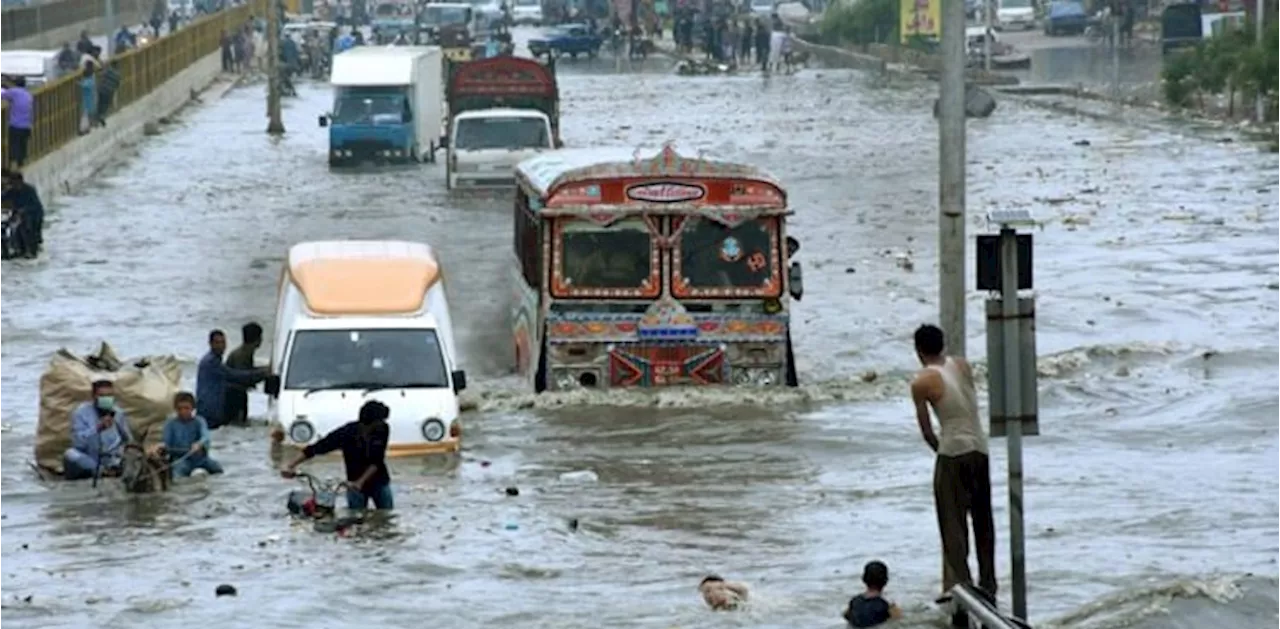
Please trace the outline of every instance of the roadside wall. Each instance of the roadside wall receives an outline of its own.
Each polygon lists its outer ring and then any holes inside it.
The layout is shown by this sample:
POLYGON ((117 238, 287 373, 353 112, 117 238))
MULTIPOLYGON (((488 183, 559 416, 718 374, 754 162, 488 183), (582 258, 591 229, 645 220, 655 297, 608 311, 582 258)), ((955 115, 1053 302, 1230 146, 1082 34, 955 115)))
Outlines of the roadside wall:
MULTIPOLYGON (((77 40, 81 31, 88 31, 90 35, 109 35, 110 25, 105 18, 107 0, 61 0, 40 5, 4 10, 0 18, 0 41, 7 50, 55 50, 65 42, 77 40)), ((132 27, 149 19, 154 4, 153 0, 110 0, 114 3, 117 29, 122 25, 132 27)))

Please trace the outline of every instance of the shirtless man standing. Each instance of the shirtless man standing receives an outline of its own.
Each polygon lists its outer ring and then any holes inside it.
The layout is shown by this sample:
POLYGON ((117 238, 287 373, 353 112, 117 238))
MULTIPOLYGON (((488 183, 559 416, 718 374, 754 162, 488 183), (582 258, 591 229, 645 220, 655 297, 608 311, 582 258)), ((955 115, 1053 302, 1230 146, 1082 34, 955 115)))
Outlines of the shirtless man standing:
POLYGON ((944 556, 943 577, 944 594, 958 583, 973 584, 968 562, 968 521, 971 516, 979 574, 979 585, 991 598, 995 596, 997 585, 995 570, 995 542, 987 438, 979 417, 976 391, 970 366, 963 358, 946 356, 944 332, 936 326, 924 325, 916 330, 914 337, 915 351, 924 368, 914 377, 910 388, 922 437, 937 454, 933 481, 936 509, 944 556), (935 433, 930 418, 930 407, 938 420, 940 436, 935 433))

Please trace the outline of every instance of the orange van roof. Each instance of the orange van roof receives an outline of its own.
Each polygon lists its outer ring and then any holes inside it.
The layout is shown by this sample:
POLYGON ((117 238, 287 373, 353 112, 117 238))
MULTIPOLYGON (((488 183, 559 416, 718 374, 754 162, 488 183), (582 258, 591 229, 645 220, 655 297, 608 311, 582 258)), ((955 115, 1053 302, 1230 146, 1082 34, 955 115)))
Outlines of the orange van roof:
POLYGON ((291 248, 289 255, 289 271, 294 283, 302 294, 310 311, 319 315, 392 315, 416 313, 421 310, 427 291, 441 278, 440 265, 430 247, 424 244, 400 241, 322 241, 297 244, 291 248))

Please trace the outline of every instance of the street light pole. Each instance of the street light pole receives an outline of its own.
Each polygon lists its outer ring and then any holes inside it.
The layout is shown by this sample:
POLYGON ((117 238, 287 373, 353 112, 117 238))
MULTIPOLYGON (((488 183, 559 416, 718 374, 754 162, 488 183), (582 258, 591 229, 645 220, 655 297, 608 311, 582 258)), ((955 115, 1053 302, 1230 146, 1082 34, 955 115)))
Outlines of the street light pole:
POLYGON ((983 5, 985 29, 984 38, 984 70, 991 73, 992 38, 994 30, 994 6, 998 0, 988 0, 983 5))
POLYGON ((939 247, 939 323, 947 338, 949 354, 964 357, 966 344, 965 237, 965 124, 965 67, 966 63, 965 38, 966 18, 964 0, 934 0, 942 3, 941 20, 941 41, 942 65, 939 106, 939 247))
POLYGON ((278 135, 284 134, 285 130, 282 119, 279 50, 280 25, 279 21, 281 9, 280 0, 273 0, 269 3, 267 40, 268 46, 268 87, 267 112, 269 119, 267 134, 278 135))
POLYGON ((114 40, 117 28, 117 22, 115 0, 105 0, 104 7, 104 20, 107 32, 104 50, 104 59, 108 59, 114 54, 114 40))
MULTIPOLYGON (((1262 44, 1265 37, 1265 0, 1256 0, 1255 27, 1256 40, 1258 44, 1262 44)), ((1259 89, 1255 95, 1255 119, 1258 124, 1262 124, 1266 122, 1266 106, 1263 92, 1259 89)))

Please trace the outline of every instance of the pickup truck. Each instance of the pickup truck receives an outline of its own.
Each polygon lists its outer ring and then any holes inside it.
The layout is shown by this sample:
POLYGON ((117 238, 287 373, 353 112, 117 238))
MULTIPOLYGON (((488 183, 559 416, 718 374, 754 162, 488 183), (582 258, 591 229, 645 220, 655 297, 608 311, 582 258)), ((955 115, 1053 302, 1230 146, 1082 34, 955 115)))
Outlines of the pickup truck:
POLYGON ((592 33, 586 25, 578 24, 561 25, 550 31, 544 37, 529 39, 528 46, 530 53, 535 57, 558 57, 567 55, 573 58, 583 55, 591 57, 597 56, 603 42, 602 38, 592 33))

